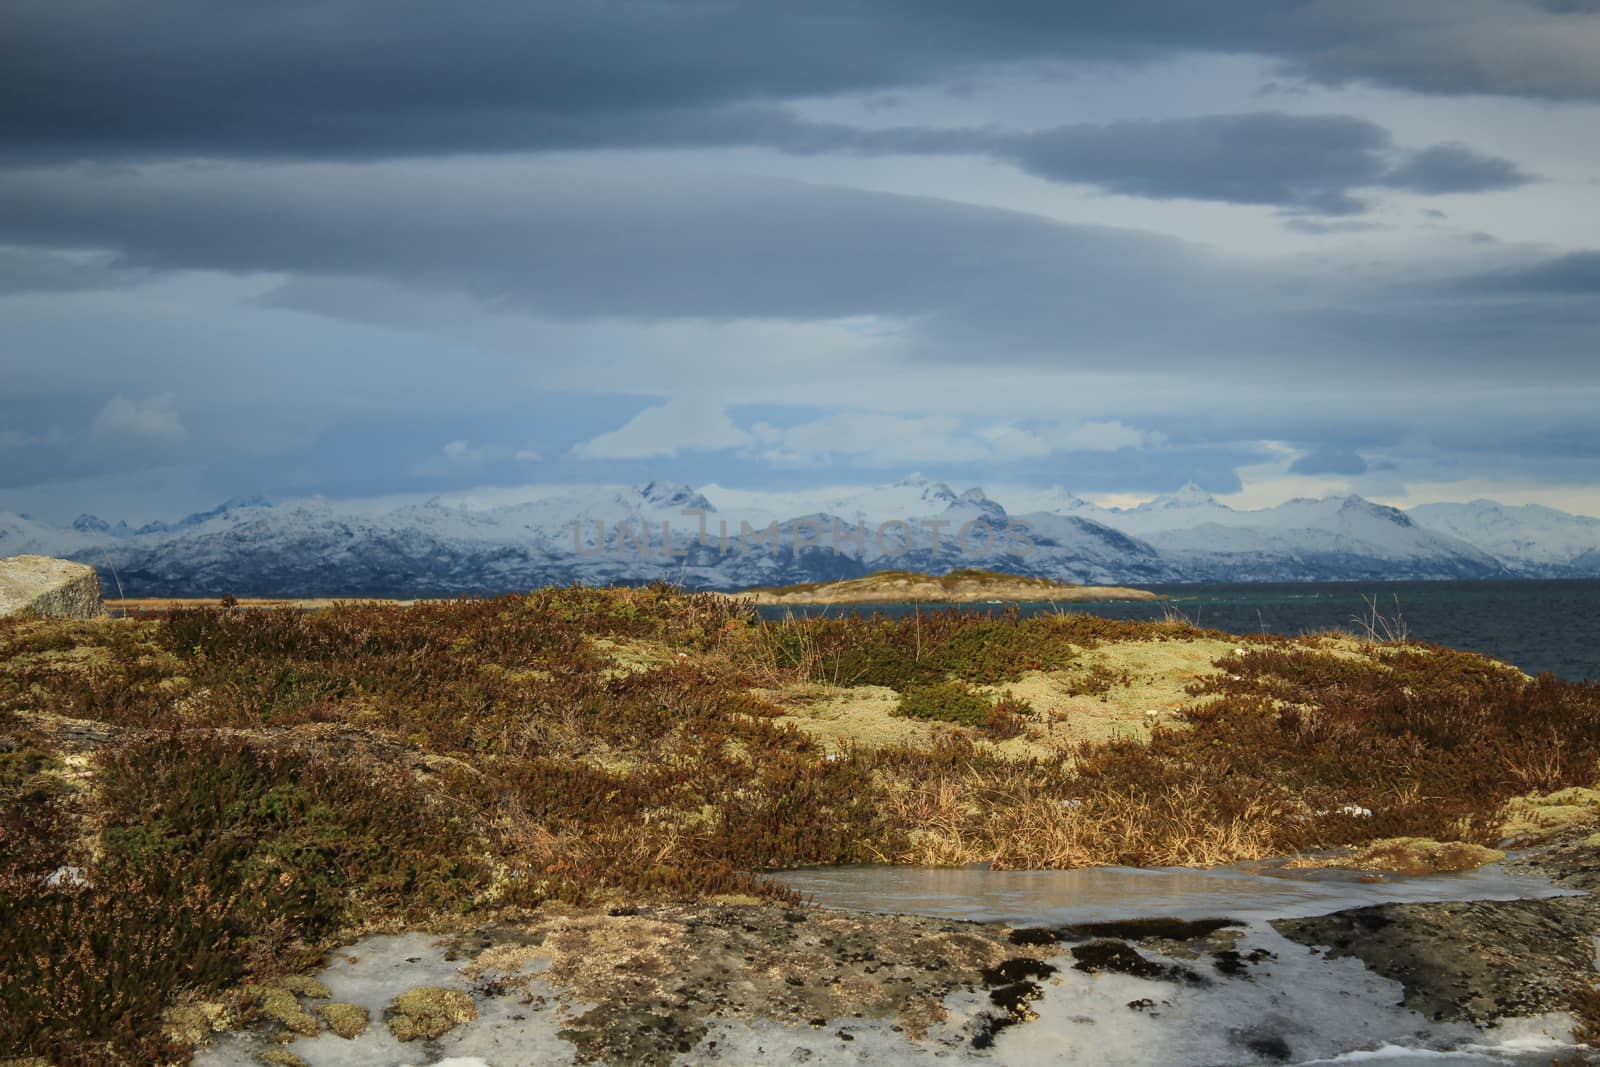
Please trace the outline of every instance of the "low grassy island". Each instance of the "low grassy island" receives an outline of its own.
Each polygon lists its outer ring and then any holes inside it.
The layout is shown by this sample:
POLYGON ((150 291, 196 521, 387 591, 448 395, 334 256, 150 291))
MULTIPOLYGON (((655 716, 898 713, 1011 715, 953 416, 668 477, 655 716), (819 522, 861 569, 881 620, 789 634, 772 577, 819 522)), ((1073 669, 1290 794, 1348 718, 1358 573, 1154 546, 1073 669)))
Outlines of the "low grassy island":
POLYGON ((851 579, 750 589, 738 594, 760 605, 801 605, 899 603, 1070 602, 1117 600, 1158 600, 1163 598, 1146 590, 1113 586, 1088 586, 967 567, 940 576, 901 570, 883 571, 851 579))
MULTIPOLYGON (((951 991, 1001 984, 1025 1021, 1025 985, 1052 971, 1053 941, 996 925, 815 910, 766 872, 813 864, 991 864, 996 868, 1214 864, 1317 853, 1377 871, 1481 863, 1510 837, 1523 844, 1593 822, 1600 805, 1600 686, 1536 678, 1471 653, 1337 635, 1241 638, 1176 622, 1138 623, 1071 614, 944 612, 903 619, 848 617, 762 621, 746 602, 713 593, 569 587, 492 600, 338 605, 317 611, 189 608, 138 619, 0 620, 0 1061, 65 1064, 180 1063, 223 1047, 245 1057, 213 1062, 301 1062, 299 1041, 463 1041, 537 1002, 562 1013, 559 1041, 587 1061, 671 1063, 727 1020, 834 1031, 836 1020, 884 1020, 915 1036, 938 1024, 951 991), (351 969, 392 957, 396 986, 375 999, 351 969)), ((1565 910, 1526 925, 1581 941, 1600 927, 1587 897, 1520 903, 1565 910)), ((1545 972, 1518 1010, 1580 1006, 1587 975, 1545 972)), ((1572 869, 1600 870, 1590 848, 1572 869)))

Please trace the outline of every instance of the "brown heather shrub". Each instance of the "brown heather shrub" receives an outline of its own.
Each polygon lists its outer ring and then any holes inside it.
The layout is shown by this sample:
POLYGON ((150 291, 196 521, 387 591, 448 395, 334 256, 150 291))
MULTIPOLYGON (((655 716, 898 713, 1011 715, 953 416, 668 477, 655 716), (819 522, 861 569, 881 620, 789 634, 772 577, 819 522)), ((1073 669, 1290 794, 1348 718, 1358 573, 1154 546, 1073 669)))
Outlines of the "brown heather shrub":
POLYGON ((200 731, 132 744, 107 754, 99 768, 104 817, 102 868, 146 878, 165 871, 225 889, 237 897, 239 918, 251 925, 287 922, 307 941, 321 938, 374 915, 423 916, 453 910, 487 882, 477 828, 454 811, 429 800, 405 771, 365 765, 356 773, 343 761, 200 731))
POLYGON ((183 1062, 189 1050, 170 1046, 159 1034, 160 1014, 180 990, 211 990, 239 977, 238 930, 231 916, 233 902, 187 872, 171 868, 140 876, 97 872, 94 884, 68 883, 50 886, 34 876, 0 872, 0 1056, 39 1056, 58 1065, 183 1062))
POLYGON ((992 739, 1001 741, 1024 735, 1036 716, 1036 711, 1029 702, 1006 691, 992 705, 982 728, 983 732, 992 739))

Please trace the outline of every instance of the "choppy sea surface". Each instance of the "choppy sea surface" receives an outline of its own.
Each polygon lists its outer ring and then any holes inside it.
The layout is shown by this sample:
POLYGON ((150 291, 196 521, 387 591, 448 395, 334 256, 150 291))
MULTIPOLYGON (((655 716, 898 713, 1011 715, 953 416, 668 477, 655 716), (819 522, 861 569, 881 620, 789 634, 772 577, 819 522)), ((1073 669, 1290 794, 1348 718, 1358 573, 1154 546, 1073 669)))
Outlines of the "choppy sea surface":
MULTIPOLYGON (((1372 605, 1377 605, 1379 634, 1403 630, 1409 637, 1486 654, 1534 674, 1549 672, 1570 680, 1600 680, 1600 579, 1516 580, 1153 585, 1144 587, 1170 598, 1163 602, 1123 601, 1096 603, 1026 603, 1019 606, 1025 614, 1055 611, 1082 611, 1115 618, 1154 620, 1176 611, 1195 624, 1238 633, 1264 632, 1290 635, 1334 629, 1362 632, 1373 620, 1372 605)), ((897 615, 949 605, 835 605, 824 607, 762 607, 763 616, 874 611, 897 615)), ((1000 610, 1004 604, 959 605, 975 610, 1000 610)))

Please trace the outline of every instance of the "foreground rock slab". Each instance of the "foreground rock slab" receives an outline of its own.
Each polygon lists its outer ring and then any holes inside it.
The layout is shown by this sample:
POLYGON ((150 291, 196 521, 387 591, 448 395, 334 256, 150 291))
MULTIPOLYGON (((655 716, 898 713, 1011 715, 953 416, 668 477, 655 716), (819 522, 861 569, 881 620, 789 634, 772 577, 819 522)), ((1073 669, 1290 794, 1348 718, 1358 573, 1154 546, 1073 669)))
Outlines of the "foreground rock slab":
POLYGON ((1592 1012, 1595 951, 1600 925, 1600 846, 1581 834, 1506 865, 1548 877, 1558 886, 1579 894, 1551 899, 1391 904, 1352 909, 1325 916, 1274 922, 1276 929, 1291 940, 1326 950, 1331 957, 1352 956, 1376 973, 1403 984, 1405 1005, 1429 1019, 1492 1024, 1502 1018, 1556 1011, 1592 1012))
POLYGON ((81 619, 98 617, 104 613, 97 575, 93 567, 72 561, 37 555, 22 555, 0 559, 0 617, 18 615, 81 619))

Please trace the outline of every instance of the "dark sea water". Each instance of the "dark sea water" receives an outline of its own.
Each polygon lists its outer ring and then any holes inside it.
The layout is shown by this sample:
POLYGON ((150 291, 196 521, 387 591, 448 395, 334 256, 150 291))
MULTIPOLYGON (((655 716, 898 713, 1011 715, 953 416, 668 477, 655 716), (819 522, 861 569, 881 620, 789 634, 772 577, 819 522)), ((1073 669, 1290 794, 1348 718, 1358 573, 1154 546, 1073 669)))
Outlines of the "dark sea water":
MULTIPOLYGON (((1402 625, 1410 637, 1486 654, 1536 674, 1548 671, 1570 680, 1600 679, 1600 579, 1564 580, 1203 584, 1146 587, 1171 599, 1161 602, 1125 601, 1083 604, 1021 604, 1024 614, 1061 610, 1082 611, 1110 617, 1155 621, 1172 609, 1195 624, 1238 633, 1261 632, 1291 635, 1337 628, 1362 632, 1362 621, 1371 619, 1367 600, 1374 600, 1390 626, 1402 625)), ((767 618, 780 618, 786 613, 805 614, 878 611, 895 616, 919 609, 908 604, 801 608, 765 607, 760 610, 767 618)), ((962 605, 980 610, 1001 610, 1001 605, 962 605)), ((934 610, 941 606, 923 603, 919 610, 934 610)))

